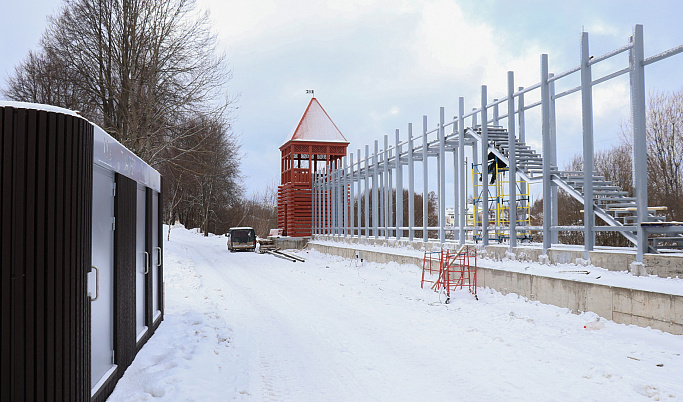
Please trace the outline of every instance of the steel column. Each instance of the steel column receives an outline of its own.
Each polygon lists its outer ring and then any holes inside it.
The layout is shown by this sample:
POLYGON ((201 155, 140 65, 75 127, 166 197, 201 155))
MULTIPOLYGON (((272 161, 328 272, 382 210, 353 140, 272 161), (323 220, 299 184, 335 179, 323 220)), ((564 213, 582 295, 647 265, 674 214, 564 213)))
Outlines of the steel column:
POLYGON ((542 142, 543 154, 542 165, 543 177, 542 181, 543 203, 543 254, 547 255, 547 251, 551 248, 551 234, 550 230, 551 224, 551 199, 550 156, 551 152, 550 131, 550 95, 548 77, 548 54, 541 54, 541 98, 542 120, 542 142))
POLYGON ((365 191, 364 215, 365 221, 364 225, 365 229, 365 237, 369 239, 370 233, 370 215, 369 211, 370 205, 370 174, 371 168, 369 162, 370 162, 369 149, 369 145, 365 145, 365 179, 364 183, 365 191))
POLYGON ((396 175, 396 238, 399 239, 403 236, 403 231, 401 228, 403 225, 403 171, 400 159, 401 155, 401 150, 399 129, 395 129, 395 133, 396 175))
POLYGON ((439 178, 438 194, 439 206, 439 239, 441 244, 445 243, 445 137, 444 126, 445 120, 444 111, 444 107, 440 107, 440 117, 438 133, 439 137, 439 156, 438 160, 439 178))
MULTIPOLYGON (((481 161, 482 195, 481 199, 482 205, 481 207, 482 211, 482 231, 481 229, 483 245, 488 245, 489 241, 488 227, 489 223, 488 177, 486 174, 488 168, 487 164, 488 156, 488 131, 487 88, 486 84, 481 86, 481 105, 482 125, 481 134, 482 140, 481 149, 482 163, 481 161)), ((473 155, 477 153, 474 151, 473 155)))
POLYGON ((357 194, 358 201, 357 202, 356 216, 357 214, 357 234, 360 239, 361 233, 362 221, 361 219, 362 215, 361 206, 362 202, 362 195, 361 182, 362 178, 361 173, 361 151, 359 147, 357 150, 358 169, 357 194))
POLYGON ((391 183, 389 173, 389 160, 388 139, 388 135, 384 135, 384 146, 383 157, 384 161, 383 168, 383 201, 384 201, 382 206, 384 211, 383 217, 384 235, 386 239, 390 236, 390 232, 389 228, 390 224, 390 196, 391 183))
POLYGON ((412 129, 412 123, 408 123, 408 135, 409 139, 408 144, 408 170, 409 180, 408 203, 409 217, 408 221, 409 239, 412 242, 414 238, 414 228, 415 224, 414 213, 414 194, 415 196, 414 187, 414 147, 412 129))
POLYGON ((372 225, 373 235, 375 238, 379 238, 378 223, 379 218, 378 205, 378 199, 379 185, 378 181, 380 174, 378 156, 379 149, 378 148, 378 140, 375 140, 374 145, 374 152, 372 156, 373 173, 372 204, 372 225))
POLYGON ((644 254, 648 249, 647 235, 641 224, 648 221, 647 160, 645 86, 644 66, 643 31, 642 25, 635 25, 633 29, 632 46, 629 56, 631 103, 631 118, 633 126, 633 153, 632 158, 633 162, 632 175, 636 201, 638 230, 637 235, 637 247, 636 262, 642 263, 644 254))
POLYGON ((493 107, 493 119, 492 123, 494 126, 498 126, 499 124, 499 104, 497 103, 498 99, 494 98, 493 101, 495 103, 493 107))
MULTIPOLYGON (((464 169, 460 169, 459 188, 460 203, 459 220, 459 227, 461 231, 460 241, 459 243, 461 246, 465 244, 464 228, 466 223, 465 221, 466 215, 465 208, 466 210, 466 198, 465 175, 464 169)), ((465 138, 464 109, 465 111, 464 97, 459 97, 458 119, 459 143, 459 160, 464 160, 465 138)))
POLYGON ((423 118, 423 146, 422 150, 423 158, 423 242, 428 242, 428 154, 427 150, 428 145, 427 136, 427 118, 426 114, 423 118))
POLYGON ((517 244, 517 234, 516 230, 517 218, 517 198, 516 175, 516 146, 514 100, 514 73, 508 70, 508 97, 507 101, 508 111, 507 117, 508 127, 508 157, 509 163, 508 167, 509 171, 509 236, 509 249, 511 253, 517 244))
POLYGON ((583 188, 584 194, 584 258, 589 260, 589 252, 593 250, 595 241, 594 222, 593 193, 594 150, 593 137, 593 118, 592 95, 592 85, 591 68, 589 64, 590 57, 588 39, 588 33, 582 31, 581 38, 581 88, 582 110, 583 144, 583 156, 584 184, 583 188))
MULTIPOLYGON (((555 81, 550 81, 549 86, 550 114, 550 161, 551 171, 554 171, 557 167, 557 149, 556 145, 557 133, 556 127, 555 90, 555 81)), ((551 242, 555 244, 559 243, 559 231, 552 229, 552 227, 559 226, 558 193, 558 187, 555 182, 551 181, 551 199, 552 203, 551 210, 551 242)), ((549 79, 553 78, 555 74, 549 73, 549 79)))
MULTIPOLYGON (((519 87, 518 104, 518 137, 521 144, 526 144, 525 135, 525 110, 524 95, 523 91, 524 87, 519 87)), ((522 201, 522 206, 525 211, 527 211, 526 207, 527 203, 531 203, 529 185, 526 181, 522 180, 521 183, 521 190, 523 194, 526 194, 528 199, 522 201)))
POLYGON ((350 168, 347 173, 346 158, 344 163, 347 181, 346 179, 345 188, 344 186, 345 193, 347 188, 349 192, 348 197, 344 196, 345 212, 345 227, 344 236, 348 235, 353 236, 354 211, 354 176, 353 172, 354 168, 353 154, 352 152, 348 154, 350 168))
POLYGON ((385 235, 385 230, 386 226, 385 221, 385 178, 383 161, 383 157, 384 153, 382 152, 377 154, 378 162, 378 172, 379 184, 378 193, 379 201, 378 205, 379 211, 378 219, 379 229, 379 236, 385 235))

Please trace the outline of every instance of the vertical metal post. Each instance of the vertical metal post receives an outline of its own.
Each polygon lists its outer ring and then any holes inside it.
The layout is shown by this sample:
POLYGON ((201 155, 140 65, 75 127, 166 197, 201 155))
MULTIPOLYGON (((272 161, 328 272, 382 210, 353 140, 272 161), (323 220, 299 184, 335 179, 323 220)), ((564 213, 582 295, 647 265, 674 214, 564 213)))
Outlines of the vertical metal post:
POLYGON ((633 29, 632 44, 629 55, 631 106, 631 119, 633 123, 633 143, 632 152, 633 168, 632 175, 636 201, 638 230, 637 235, 637 247, 636 262, 643 263, 643 256, 648 250, 647 233, 643 230, 642 223, 648 221, 647 163, 646 120, 645 85, 645 79, 643 62, 644 58, 643 39, 643 25, 635 25, 633 29))
POLYGON ((385 220, 385 174, 383 160, 384 156, 384 152, 381 152, 378 156, 378 168, 379 186, 378 193, 379 201, 378 205, 379 211, 379 235, 381 236, 385 234, 385 227, 386 229, 385 220))
POLYGON ((374 140, 374 152, 372 156, 373 168, 374 169, 372 177, 373 177, 372 200, 372 223, 373 235, 376 240, 379 236, 378 225, 379 216, 378 203, 378 194, 379 190, 378 180, 380 175, 381 175, 379 167, 378 155, 379 151, 378 144, 378 140, 374 140))
POLYGON ((328 188, 328 192, 330 193, 329 197, 330 201, 328 215, 329 215, 328 220, 329 231, 331 235, 335 235, 335 227, 336 220, 335 218, 336 216, 334 208, 336 204, 336 195, 334 189, 334 182, 336 171, 330 164, 330 182, 327 184, 328 188))
POLYGON ((427 136, 427 118, 426 114, 423 118, 423 146, 422 150, 423 156, 423 242, 428 242, 428 154, 427 149, 428 145, 427 136))
MULTIPOLYGON (((481 154, 482 160, 481 164, 482 192, 481 202, 482 218, 482 227, 481 231, 482 235, 482 244, 485 246, 489 244, 489 235, 488 231, 489 221, 488 178, 487 172, 488 148, 488 131, 487 88, 486 84, 481 86, 481 106, 482 124, 481 135, 482 139, 481 148, 481 154)), ((476 197, 474 193, 472 197, 476 197)), ((474 151, 473 155, 477 153, 474 151)))
POLYGON ((370 206, 370 173, 371 171, 369 151, 369 145, 365 144, 365 149, 365 194, 364 213, 364 217, 365 237, 369 239, 370 233, 370 212, 369 214, 370 206))
POLYGON ((390 156, 389 152, 388 135, 384 134, 384 163, 383 167, 384 185, 383 197, 384 221, 383 220, 385 238, 388 238, 390 235, 390 204, 391 190, 392 184, 390 179, 389 170, 390 172, 389 162, 390 156))
MULTIPOLYGON (((459 224, 460 236, 459 243, 462 247, 465 243, 464 228, 466 224, 465 217, 466 219, 466 203, 465 170, 460 168, 459 187, 459 194, 460 200, 459 205, 460 209, 459 214, 459 224)), ((465 107, 464 102, 464 97, 459 97, 458 119, 459 143, 459 160, 464 161, 465 137, 465 132, 464 113, 465 107)))
MULTIPOLYGON (((554 171, 557 167, 557 134, 555 101, 555 81, 550 81, 549 86, 550 114, 550 161, 551 171, 554 171)), ((559 232, 552 228, 559 226, 558 193, 558 185, 553 181, 551 181, 551 198, 552 204, 551 209, 551 243, 555 244, 559 243, 559 232)), ((553 73, 549 73, 549 78, 555 77, 553 73)))
POLYGON ((454 166, 453 170, 454 174, 453 176, 454 192, 454 205, 453 209, 454 213, 453 220, 454 236, 454 240, 459 240, 459 237, 464 234, 459 229, 460 225, 460 221, 459 217, 461 212, 460 210, 459 195, 459 183, 460 179, 459 174, 459 146, 460 142, 459 139, 458 122, 454 120, 452 132, 454 139, 458 134, 456 145, 453 149, 453 154, 454 166))
POLYGON ((514 71, 508 71, 508 97, 507 101, 508 111, 508 115, 507 119, 508 125, 508 144, 509 176, 508 180, 509 188, 509 249, 511 253, 517 244, 517 233, 516 229, 517 221, 517 198, 516 175, 516 170, 517 166, 516 157, 515 114, 514 107, 514 71))
POLYGON ((524 90, 524 87, 519 87, 520 94, 518 96, 518 132, 519 130, 518 138, 521 143, 526 143, 525 136, 525 110, 524 93, 520 92, 524 90))
POLYGON ((332 188, 333 174, 334 172, 331 164, 326 165, 327 174, 326 183, 327 197, 326 214, 325 212, 327 229, 326 231, 328 235, 333 235, 333 193, 332 188))
POLYGON ((339 228, 338 219, 338 196, 339 188, 338 184, 339 178, 339 167, 335 164, 333 169, 332 196, 333 196, 332 203, 332 215, 333 223, 332 230, 333 228, 333 233, 336 237, 339 233, 338 228, 339 228))
POLYGON ((345 203, 348 202, 345 210, 346 214, 345 225, 346 226, 345 237, 348 233, 348 235, 353 236, 354 232, 353 228, 354 224, 354 208, 355 200, 354 187, 355 181, 354 166, 353 153, 349 152, 349 168, 347 178, 347 184, 345 190, 348 186, 349 196, 347 200, 345 196, 345 203))
POLYGON ((541 98, 542 120, 542 132, 543 164, 542 168, 543 172, 542 186, 543 198, 543 254, 547 255, 547 251, 551 248, 551 235, 550 231, 551 223, 551 209, 550 160, 551 147, 550 140, 550 96, 548 78, 548 54, 541 54, 541 98))
POLYGON ((357 150, 358 169, 357 182, 357 199, 358 197, 357 206, 357 234, 359 239, 361 236, 361 230, 362 224, 361 219, 362 215, 361 206, 362 195, 361 182, 362 178, 361 173, 361 151, 359 147, 357 150))
POLYGON ((345 169, 346 159, 342 158, 344 163, 339 163, 338 170, 337 203, 337 227, 338 225, 337 234, 340 236, 344 234, 344 204, 345 204, 344 200, 346 193, 344 185, 345 179, 344 175, 345 169))
POLYGON ((408 222, 409 239, 412 243, 414 239, 414 228, 415 224, 414 215, 414 179, 414 147, 412 129, 412 123, 408 123, 408 135, 409 139, 408 144, 408 173, 409 177, 408 202, 409 217, 408 222))
MULTIPOLYGON (((518 136, 520 143, 525 144, 525 114, 524 93, 520 93, 523 91, 524 87, 519 87, 518 104, 518 136)), ((530 193, 527 182, 521 179, 521 192, 526 195, 522 201, 522 207, 526 214, 528 213, 527 208, 527 203, 530 203, 530 193)))
POLYGON ((329 176, 329 166, 324 166, 322 171, 321 184, 322 189, 321 200, 321 220, 322 234, 329 234, 329 184, 330 177, 329 176))
POLYGON ((439 185, 438 189, 439 209, 439 237, 441 245, 445 243, 445 133, 444 126, 445 120, 444 111, 444 107, 440 107, 440 117, 438 133, 439 137, 439 162, 438 166, 439 170, 439 185))
MULTIPOLYGON (((460 216, 459 199, 459 160, 458 155, 459 157, 458 147, 453 148, 453 157, 454 191, 454 195, 453 220, 452 224, 453 226, 454 240, 459 240, 460 233, 459 226, 459 214, 460 216)), ((455 123, 454 126, 455 129, 455 123)))
MULTIPOLYGON (((389 238, 391 235, 393 230, 394 224, 393 217, 394 213, 393 196, 394 189, 393 188, 393 184, 394 182, 392 165, 390 163, 389 167, 387 184, 388 182, 388 206, 387 215, 388 227, 387 231, 389 238)), ((392 153, 390 150, 389 155, 389 161, 392 157, 392 153)))
POLYGON ((329 190, 330 172, 329 166, 324 166, 321 179, 322 181, 322 189, 323 191, 321 197, 321 218, 322 234, 329 234, 329 225, 330 207, 329 200, 330 194, 329 190))
POLYGON ((314 173, 313 171, 312 182, 312 192, 311 196, 312 206, 312 233, 313 235, 317 234, 317 225, 316 227, 317 219, 317 215, 316 217, 317 209, 316 201, 317 191, 317 181, 314 173))
MULTIPOLYGON (((498 126, 499 124, 499 104, 497 103, 493 106, 493 122, 492 122, 494 126, 498 126)), ((496 102, 499 100, 495 98, 494 97, 493 102, 496 102)))
POLYGON ((582 31, 581 38, 581 88, 582 110, 583 143, 584 175, 584 243, 584 258, 589 260, 589 252, 593 250, 595 239, 594 225, 593 188, 594 155, 593 148, 593 118, 592 95, 592 83, 591 68, 588 63, 590 58, 588 39, 588 33, 582 31))
POLYGON ((400 158, 401 158, 401 149, 399 129, 395 129, 395 150, 396 158, 395 156, 396 166, 396 238, 399 239, 403 236, 403 231, 401 228, 403 224, 403 170, 400 158))

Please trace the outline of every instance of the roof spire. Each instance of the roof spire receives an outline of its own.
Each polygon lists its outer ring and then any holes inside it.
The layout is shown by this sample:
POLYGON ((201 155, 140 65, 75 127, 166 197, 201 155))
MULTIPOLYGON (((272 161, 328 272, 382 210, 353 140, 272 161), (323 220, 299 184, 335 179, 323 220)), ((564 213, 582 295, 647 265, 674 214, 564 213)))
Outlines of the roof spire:
POLYGON ((322 107, 316 98, 312 97, 301 119, 292 134, 289 136, 287 141, 318 141, 344 143, 349 143, 322 107))

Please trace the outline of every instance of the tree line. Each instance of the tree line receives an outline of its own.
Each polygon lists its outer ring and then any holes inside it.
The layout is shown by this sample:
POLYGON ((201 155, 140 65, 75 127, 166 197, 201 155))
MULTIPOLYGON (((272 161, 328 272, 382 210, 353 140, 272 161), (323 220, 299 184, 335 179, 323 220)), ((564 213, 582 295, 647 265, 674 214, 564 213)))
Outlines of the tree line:
POLYGON ((77 111, 88 120, 98 125, 163 175, 164 222, 179 221, 189 227, 199 227, 206 233, 213 231, 221 233, 242 217, 233 215, 250 202, 244 199, 240 178, 240 143, 232 125, 237 100, 227 92, 231 74, 225 53, 219 52, 217 36, 211 29, 208 12, 199 11, 193 0, 64 0, 60 10, 49 18, 37 50, 30 51, 9 76, 2 91, 5 97, 12 100, 54 105, 77 111))

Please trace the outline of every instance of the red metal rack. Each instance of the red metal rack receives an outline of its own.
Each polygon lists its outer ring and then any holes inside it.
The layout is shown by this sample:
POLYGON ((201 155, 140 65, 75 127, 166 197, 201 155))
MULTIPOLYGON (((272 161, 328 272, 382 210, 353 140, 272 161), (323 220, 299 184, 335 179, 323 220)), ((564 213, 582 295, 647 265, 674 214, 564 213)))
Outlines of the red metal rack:
POLYGON ((477 252, 475 247, 466 245, 461 247, 458 251, 446 250, 442 249, 436 252, 425 252, 423 262, 423 268, 421 286, 423 289, 425 283, 432 283, 431 288, 438 292, 443 290, 446 294, 446 303, 450 302, 450 294, 451 290, 467 288, 475 297, 478 301, 477 290, 477 252), (431 275, 435 270, 434 266, 438 261, 438 275, 435 281, 430 280, 426 275, 427 269, 431 275))

